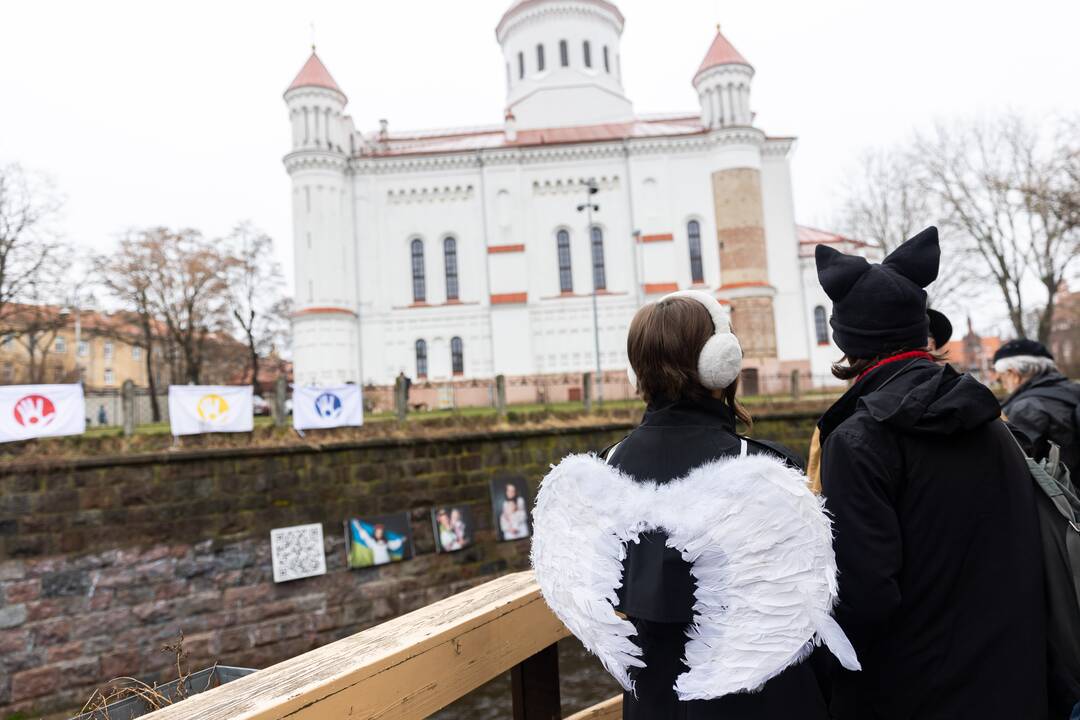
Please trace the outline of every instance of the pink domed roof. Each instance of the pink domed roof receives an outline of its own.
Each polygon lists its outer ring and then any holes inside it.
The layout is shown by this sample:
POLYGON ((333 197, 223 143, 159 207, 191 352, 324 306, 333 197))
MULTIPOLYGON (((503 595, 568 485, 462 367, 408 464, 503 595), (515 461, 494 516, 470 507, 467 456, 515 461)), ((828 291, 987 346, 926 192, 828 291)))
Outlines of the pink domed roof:
POLYGON ((716 36, 695 76, 710 68, 717 66, 731 64, 751 65, 733 46, 720 31, 718 25, 716 36))
POLYGON ((301 87, 311 86, 327 88, 344 95, 324 65, 315 52, 313 47, 311 55, 285 92, 301 87))

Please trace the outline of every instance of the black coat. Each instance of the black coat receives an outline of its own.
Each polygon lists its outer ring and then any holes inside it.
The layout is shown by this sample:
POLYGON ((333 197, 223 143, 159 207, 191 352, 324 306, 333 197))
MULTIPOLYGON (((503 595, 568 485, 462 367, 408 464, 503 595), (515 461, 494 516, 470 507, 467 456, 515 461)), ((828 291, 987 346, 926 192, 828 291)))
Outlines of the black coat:
MULTIPOLYGON (((626 614, 637 628, 636 642, 642 647, 647 668, 635 673, 637 697, 624 693, 624 717, 628 720, 716 720, 823 720, 827 717, 823 697, 810 662, 791 667, 769 682, 758 693, 733 695, 710 701, 679 702, 672 688, 676 677, 688 668, 681 662, 687 625, 692 617, 694 584, 689 567, 678 552, 666 546, 664 532, 642 533, 639 543, 628 545, 624 569, 624 583, 618 592, 620 603, 618 609, 626 614)), ((708 399, 699 402, 659 403, 649 406, 641 424, 610 453, 609 463, 634 478, 667 483, 714 459, 739 455, 741 446, 732 411, 719 400, 708 399)), ((748 439, 748 454, 769 454, 801 467, 801 460, 782 447, 748 439)))
POLYGON ((1003 404, 1003 411, 1011 424, 1026 435, 1031 442, 1034 456, 1039 459, 1047 457, 1051 440, 1061 447, 1061 458, 1072 473, 1074 484, 1078 480, 1077 475, 1080 470, 1080 445, 1077 440, 1074 418, 1074 408, 1080 401, 1080 385, 1074 383, 1057 371, 1051 370, 1032 378, 1017 389, 1003 404))
POLYGON ((999 406, 990 391, 969 376, 924 359, 882 365, 857 382, 822 418, 822 483, 828 509, 833 513, 840 596, 835 616, 855 646, 864 670, 860 673, 834 672, 831 711, 841 720, 1045 719, 1046 715, 1046 638, 1042 561, 1033 485, 1022 455, 999 416, 999 406))

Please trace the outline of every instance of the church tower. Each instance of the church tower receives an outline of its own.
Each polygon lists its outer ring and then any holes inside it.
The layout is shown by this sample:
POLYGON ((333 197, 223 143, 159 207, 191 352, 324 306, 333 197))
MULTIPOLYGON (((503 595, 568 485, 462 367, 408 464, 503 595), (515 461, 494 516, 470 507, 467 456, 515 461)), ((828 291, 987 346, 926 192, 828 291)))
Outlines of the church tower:
POLYGON ((773 300, 776 290, 770 279, 765 223, 762 171, 762 159, 765 135, 753 127, 753 115, 750 110, 750 84, 755 70, 718 29, 716 35, 693 80, 701 105, 702 121, 717 137, 724 158, 710 175, 720 261, 721 283, 717 296, 730 305, 733 329, 739 335, 746 359, 762 361, 777 359, 776 323, 773 300))
POLYGON ((356 254, 352 238, 348 159, 352 130, 351 119, 344 114, 347 99, 313 49, 309 58, 284 94, 292 129, 292 148, 283 161, 293 183, 292 201, 295 272, 294 357, 297 384, 326 384, 361 382, 358 337, 356 254))
POLYGON ((617 7, 605 0, 517 0, 503 15, 495 31, 504 55, 507 92, 507 113, 514 118, 516 130, 626 122, 633 121, 633 108, 623 89, 620 41, 625 20, 617 7))

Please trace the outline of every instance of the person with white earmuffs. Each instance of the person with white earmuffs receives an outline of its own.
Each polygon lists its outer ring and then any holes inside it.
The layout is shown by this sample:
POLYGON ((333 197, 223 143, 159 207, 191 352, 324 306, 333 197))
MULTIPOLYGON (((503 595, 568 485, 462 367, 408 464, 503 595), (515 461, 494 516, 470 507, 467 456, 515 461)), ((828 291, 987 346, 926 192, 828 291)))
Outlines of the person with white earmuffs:
POLYGON ((624 688, 623 717, 752 720, 828 718, 826 701, 810 658, 823 643, 846 669, 860 668, 853 648, 831 615, 837 584, 830 522, 820 500, 809 491, 799 458, 783 447, 737 434, 737 421, 751 429, 752 419, 735 398, 743 354, 724 307, 710 293, 682 290, 642 307, 631 322, 627 343, 631 381, 648 405, 641 424, 619 442, 598 455, 571 455, 554 467, 541 483, 534 512, 533 568, 543 596, 551 608, 624 688))

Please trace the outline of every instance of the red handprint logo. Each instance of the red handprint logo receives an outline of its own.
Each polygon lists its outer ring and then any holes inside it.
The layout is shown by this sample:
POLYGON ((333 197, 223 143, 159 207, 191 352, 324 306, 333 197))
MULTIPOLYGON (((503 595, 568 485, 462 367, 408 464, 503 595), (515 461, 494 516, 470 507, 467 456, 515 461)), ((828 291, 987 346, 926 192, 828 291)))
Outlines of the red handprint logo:
POLYGON ((49 398, 38 394, 31 394, 22 398, 15 404, 14 411, 15 420, 21 425, 32 428, 43 427, 51 423, 56 416, 55 406, 49 398))

